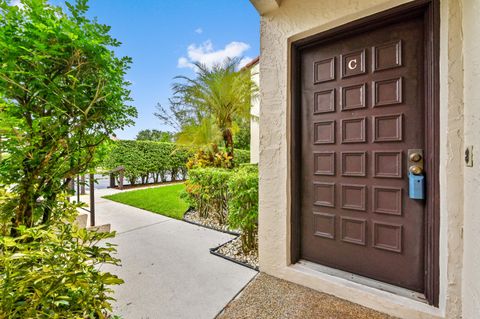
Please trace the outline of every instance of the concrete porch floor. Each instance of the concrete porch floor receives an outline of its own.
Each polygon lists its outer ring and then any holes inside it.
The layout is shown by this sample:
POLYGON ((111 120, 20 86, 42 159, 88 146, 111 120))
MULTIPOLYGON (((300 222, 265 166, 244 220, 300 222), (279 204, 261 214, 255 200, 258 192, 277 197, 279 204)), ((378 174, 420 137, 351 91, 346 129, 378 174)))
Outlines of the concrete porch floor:
POLYGON ((225 309, 216 319, 393 319, 393 317, 375 311, 339 298, 270 276, 261 272, 225 309))

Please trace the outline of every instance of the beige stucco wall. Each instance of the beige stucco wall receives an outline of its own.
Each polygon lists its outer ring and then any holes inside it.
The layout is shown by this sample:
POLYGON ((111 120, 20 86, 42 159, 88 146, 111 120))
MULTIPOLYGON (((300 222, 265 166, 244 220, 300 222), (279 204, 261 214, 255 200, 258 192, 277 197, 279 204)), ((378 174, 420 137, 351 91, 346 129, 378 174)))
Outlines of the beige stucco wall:
POLYGON ((463 297, 463 318, 480 318, 480 209, 479 205, 480 177, 480 74, 480 0, 465 0, 463 4, 464 55, 465 111, 464 131, 465 137, 465 145, 474 145, 474 166, 464 168, 464 203, 465 215, 464 240, 463 297))
POLYGON ((466 168, 465 181, 463 158, 464 140, 471 144, 479 144, 479 118, 471 115, 464 121, 464 100, 466 100, 465 114, 472 114, 480 99, 478 86, 474 88, 479 79, 479 53, 478 29, 478 0, 441 0, 440 99, 440 132, 441 148, 440 152, 441 222, 440 247, 440 304, 437 308, 402 297, 331 276, 297 265, 289 265, 290 251, 289 144, 290 96, 289 63, 289 44, 296 40, 409 1, 373 0, 282 0, 279 9, 265 13, 261 19, 260 98, 260 187, 259 248, 261 271, 319 290, 324 291, 369 307, 403 318, 460 318, 462 310, 462 272, 464 276, 463 293, 473 295, 464 298, 463 310, 467 319, 480 317, 478 309, 480 274, 480 240, 474 240, 480 226, 480 214, 474 210, 479 204, 474 192, 479 189, 479 161, 474 168, 466 168), (471 44, 465 46, 474 51, 466 55, 465 60, 476 64, 476 69, 465 73, 465 95, 464 90, 464 44, 463 33, 471 44), (465 237, 472 241, 465 245, 466 253, 464 258, 462 232, 464 222, 464 209, 469 211, 465 218, 471 224, 465 228, 465 237), (463 28, 470 28, 470 32, 463 32, 463 28), (462 15, 471 17, 462 21, 462 15), (475 5, 476 11, 469 11, 475 5))
MULTIPOLYGON (((260 104, 260 99, 256 96, 252 98, 250 114, 251 114, 250 127, 250 163, 259 163, 259 145, 260 141, 259 132, 259 126, 260 104)), ((256 84, 258 87, 259 85, 260 78, 259 73, 259 63, 256 63, 251 69, 252 79, 256 84)))

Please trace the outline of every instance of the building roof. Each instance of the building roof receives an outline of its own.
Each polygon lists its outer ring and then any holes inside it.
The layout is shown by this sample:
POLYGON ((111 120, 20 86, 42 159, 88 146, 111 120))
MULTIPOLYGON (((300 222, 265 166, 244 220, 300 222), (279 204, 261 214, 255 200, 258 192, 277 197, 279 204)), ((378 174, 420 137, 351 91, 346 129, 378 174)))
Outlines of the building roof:
POLYGON ((242 69, 248 69, 252 67, 258 63, 259 61, 260 56, 257 56, 256 58, 252 60, 243 67, 242 69))

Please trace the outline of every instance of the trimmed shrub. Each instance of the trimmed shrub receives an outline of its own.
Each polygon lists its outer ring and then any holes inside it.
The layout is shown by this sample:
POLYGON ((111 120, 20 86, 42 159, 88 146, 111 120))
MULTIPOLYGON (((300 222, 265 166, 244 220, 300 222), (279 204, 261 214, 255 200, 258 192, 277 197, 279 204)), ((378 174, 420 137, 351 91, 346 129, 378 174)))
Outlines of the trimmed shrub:
POLYGON ((210 155, 201 150, 194 153, 193 149, 179 146, 173 143, 169 143, 150 141, 121 140, 113 142, 108 154, 106 156, 102 166, 106 169, 111 170, 121 166, 125 168, 124 175, 131 185, 135 185, 139 179, 142 184, 150 182, 155 182, 155 183, 168 181, 168 176, 173 181, 180 179, 184 181, 187 177, 188 168, 197 168, 210 167, 229 168, 233 165, 237 166, 245 163, 249 163, 251 153, 247 150, 235 150, 235 157, 233 163, 224 151, 220 151, 215 154, 210 155))
POLYGON ((187 149, 178 147, 172 143, 168 143, 149 141, 134 141, 123 140, 115 142, 103 164, 104 168, 109 169, 113 169, 123 165, 125 169, 124 175, 133 186, 139 178, 142 183, 148 183, 150 180, 154 182, 166 182, 170 174, 170 180, 174 181, 178 179, 185 180, 187 172, 186 163, 192 152, 187 149))
POLYGON ((228 191, 227 184, 232 174, 231 170, 216 168, 200 168, 189 170, 189 178, 185 183, 186 187, 187 197, 191 206, 197 209, 202 218, 213 217, 221 224, 226 224, 227 220, 228 206, 228 191))
POLYGON ((247 165, 241 167, 232 174, 227 183, 229 192, 228 203, 228 222, 230 227, 241 230, 242 249, 246 252, 250 251, 256 248, 257 244, 258 214, 258 167, 255 165, 247 165))
POLYGON ((234 166, 238 166, 242 164, 249 163, 250 163, 250 151, 248 150, 235 149, 234 153, 234 157, 233 162, 234 162, 234 166))
POLYGON ((189 180, 186 181, 186 198, 191 206, 197 209, 200 216, 204 218, 209 217, 215 217, 219 223, 223 224, 228 223, 230 228, 241 230, 242 249, 247 252, 256 248, 257 244, 258 214, 258 166, 254 164, 244 164, 234 170, 230 170, 218 168, 203 168, 193 169, 189 171, 189 180))
POLYGON ((238 170, 242 170, 248 172, 250 172, 258 174, 258 164, 254 163, 256 164, 248 163, 243 163, 245 164, 240 164, 238 170))

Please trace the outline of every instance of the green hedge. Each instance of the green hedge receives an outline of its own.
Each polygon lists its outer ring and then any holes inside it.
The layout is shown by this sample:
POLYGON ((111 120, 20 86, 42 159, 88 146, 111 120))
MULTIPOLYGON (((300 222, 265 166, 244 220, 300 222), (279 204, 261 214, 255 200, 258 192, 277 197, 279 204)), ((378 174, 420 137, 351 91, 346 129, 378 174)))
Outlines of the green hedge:
POLYGON ((186 191, 188 195, 189 204, 197 209, 201 217, 205 217, 209 216, 213 217, 221 224, 225 224, 227 220, 228 204, 228 192, 227 183, 232 174, 232 170, 211 167, 209 168, 201 168, 189 170, 189 178, 186 182, 186 191))
POLYGON ((246 251, 256 248, 256 235, 258 226, 258 166, 250 164, 248 165, 244 164, 235 169, 231 170, 218 168, 201 168, 189 170, 189 179, 186 183, 186 196, 189 201, 190 205, 196 209, 202 217, 215 217, 219 223, 223 224, 227 223, 232 229, 240 229, 242 233, 241 237, 243 249, 246 251))
POLYGON ((249 251, 256 248, 256 237, 258 226, 258 166, 242 166, 232 174, 227 183, 229 196, 228 199, 228 223, 230 227, 241 230, 242 247, 244 251, 249 251))
POLYGON ((154 182, 162 182, 166 181, 169 174, 173 180, 186 178, 187 169, 185 165, 191 153, 188 149, 178 148, 174 143, 168 143, 149 141, 133 141, 123 140, 121 141, 116 141, 106 158, 104 162, 104 168, 111 170, 121 166, 125 167, 125 176, 132 185, 136 183, 137 179, 141 179, 141 183, 147 183, 151 180, 154 182))
MULTIPOLYGON (((168 180, 167 176, 171 176, 173 181, 179 179, 184 180, 187 176, 187 171, 186 164, 188 160, 194 153, 193 149, 182 148, 173 143, 149 141, 122 140, 114 142, 112 147, 103 164, 105 169, 111 170, 123 165, 125 169, 125 176, 132 186, 140 179, 142 184, 150 182, 164 182, 168 180)), ((234 164, 237 166, 250 161, 250 152, 247 150, 235 150, 234 164)))
POLYGON ((235 149, 234 152, 234 157, 233 161, 235 166, 237 166, 241 164, 250 163, 250 152, 249 150, 235 149))

